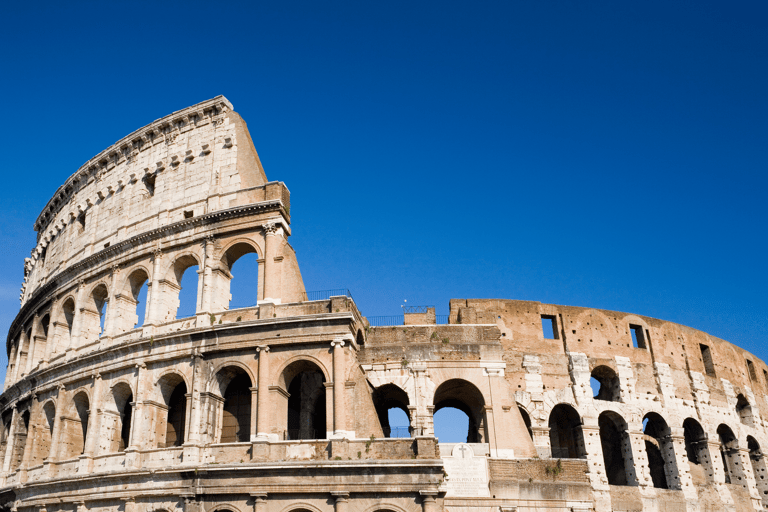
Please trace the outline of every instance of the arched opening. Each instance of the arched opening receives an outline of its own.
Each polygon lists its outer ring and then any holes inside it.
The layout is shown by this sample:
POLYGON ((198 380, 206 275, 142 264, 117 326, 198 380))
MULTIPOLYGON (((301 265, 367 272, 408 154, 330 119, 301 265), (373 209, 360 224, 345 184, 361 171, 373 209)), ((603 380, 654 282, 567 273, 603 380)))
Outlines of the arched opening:
POLYGON ((723 463, 725 479, 726 483, 741 483, 738 473, 739 462, 738 447, 738 441, 732 430, 725 423, 718 426, 717 432, 720 442, 720 452, 723 463))
POLYGON ((365 346, 365 340, 362 329, 357 332, 356 341, 357 345, 361 348, 365 346))
POLYGON ((634 485, 635 481, 630 441, 627 432, 627 424, 621 416, 611 411, 606 411, 600 414, 598 421, 605 469, 607 478, 610 485, 634 485), (632 470, 630 475, 630 467, 632 470))
POLYGON ((531 439, 533 442, 532 425, 531 420, 529 415, 527 411, 522 407, 518 405, 518 409, 523 420, 526 428, 531 439))
POLYGON ((174 447, 183 445, 185 437, 187 398, 187 388, 186 384, 180 376, 176 374, 169 374, 162 378, 159 384, 167 409, 167 413, 165 425, 165 432, 159 432, 159 438, 158 447, 163 448, 174 447))
POLYGON ((53 402, 49 400, 42 408, 42 416, 39 422, 39 430, 37 434, 37 438, 35 443, 33 456, 30 462, 30 466, 33 467, 43 462, 45 458, 51 456, 50 452, 55 416, 55 406, 53 402))
POLYGON ((62 305, 62 315, 55 324, 57 337, 57 345, 53 347, 53 353, 57 354, 64 351, 71 346, 72 328, 73 328, 75 312, 75 301, 70 296, 62 305), (63 318, 63 321, 60 325, 59 323, 63 318))
POLYGON ((6 373, 6 389, 9 387, 8 384, 12 383, 13 376, 15 372, 18 363, 17 360, 19 340, 18 338, 12 341, 10 345, 9 351, 7 355, 8 365, 6 373))
POLYGON ((173 318, 187 318, 195 315, 198 309, 199 303, 199 266, 197 261, 193 256, 183 256, 176 260, 173 269, 176 280, 178 284, 177 296, 178 300, 177 307, 173 318))
POLYGON ((109 311, 108 298, 108 291, 106 285, 102 283, 96 286, 92 291, 84 307, 80 312, 82 316, 81 329, 81 340, 85 343, 95 342, 104 332, 109 311))
POLYGON ((0 460, 5 460, 6 451, 8 448, 9 437, 12 418, 12 408, 3 413, 2 418, 2 434, 0 438, 0 450, 2 453, 2 457, 0 460))
POLYGON ((325 377, 320 368, 311 361, 301 360, 288 365, 281 375, 281 383, 287 390, 288 395, 287 406, 287 426, 285 438, 293 440, 298 439, 324 439, 327 435, 326 398, 325 377))
POLYGON ((121 310, 124 312, 119 331, 124 332, 143 325, 145 321, 148 307, 147 299, 149 284, 149 274, 142 268, 138 268, 131 273, 127 281, 127 292, 124 297, 121 297, 121 310))
POLYGON ((98 313, 99 319, 98 337, 100 337, 104 334, 105 330, 108 311, 108 291, 106 285, 99 285, 93 292, 92 296, 93 304, 97 313, 98 313))
POLYGON ((679 488, 673 444, 670 437, 671 432, 665 420, 659 415, 655 413, 648 413, 643 419, 643 432, 650 473, 654 487, 664 489, 679 488))
POLYGON ((573 407, 567 404, 558 404, 553 408, 548 421, 551 452, 552 458, 586 458, 586 450, 581 427, 582 422, 578 413, 573 407))
POLYGON ((703 485, 712 479, 711 468, 707 447, 707 437, 699 422, 692 418, 687 418, 683 423, 686 453, 689 464, 689 469, 694 485, 703 485))
POLYGON ((607 366, 602 365, 595 368, 591 373, 592 384, 594 393, 594 399, 615 402, 619 402, 621 398, 620 389, 620 382, 618 376, 614 370, 607 366))
POLYGON ((768 475, 766 468, 765 459, 760 446, 754 437, 748 435, 747 439, 747 443, 749 454, 751 464, 757 489, 763 503, 764 508, 768 503, 768 475))
POLYGON ((433 420, 436 437, 444 442, 456 442, 479 443, 487 442, 487 435, 485 431, 484 397, 477 387, 464 379, 451 379, 441 384, 436 390, 433 403, 434 407, 433 420), (446 414, 439 415, 440 410, 450 408, 462 412, 467 418, 467 424, 466 437, 461 431, 454 427, 457 423, 456 415, 446 414))
POLYGON ((751 406, 743 394, 738 394, 737 399, 736 410, 739 416, 741 423, 747 426, 754 427, 754 420, 751 406))
POLYGON ((65 439, 68 441, 60 443, 61 460, 69 460, 77 457, 84 452, 88 429, 88 422, 90 414, 90 401, 85 391, 80 391, 73 398, 69 413, 61 417, 62 423, 61 431, 59 435, 61 439, 65 439))
POLYGON ((224 443, 249 442, 251 433, 252 382, 248 374, 241 368, 234 366, 221 369, 217 374, 217 379, 219 386, 219 390, 224 400, 222 408, 219 442, 224 443))
POLYGON ((38 334, 36 339, 34 351, 35 352, 33 360, 35 362, 41 361, 45 357, 47 344, 50 341, 48 336, 50 324, 50 314, 45 314, 40 319, 38 334))
POLYGON ((14 437, 14 451, 12 452, 12 456, 10 470, 14 471, 20 467, 23 459, 28 435, 30 419, 30 411, 25 411, 19 416, 14 437))
POLYGON ((235 244, 226 251, 221 260, 222 266, 229 271, 229 276, 219 275, 219 285, 224 291, 223 296, 230 299, 221 309, 231 309, 255 306, 259 299, 259 256, 253 246, 244 242, 235 244), (229 295, 225 292, 229 288, 229 295))
POLYGON ((393 384, 386 384, 377 388, 373 391, 372 398, 383 433, 386 438, 398 438, 410 437, 410 413, 408 409, 409 403, 409 399, 407 393, 399 387, 393 384), (390 422, 390 419, 396 419, 397 422, 390 422))
POLYGON ((102 418, 103 425, 101 430, 107 436, 110 443, 109 448, 109 452, 120 452, 125 450, 130 444, 130 437, 133 408, 133 396, 131 388, 128 384, 122 382, 115 385, 111 390, 111 399, 107 406, 107 412, 112 414, 105 414, 102 418))
POLYGON ((28 358, 32 356, 29 353, 31 334, 31 328, 26 329, 28 330, 23 331, 20 337, 21 349, 19 353, 18 360, 18 366, 17 375, 19 378, 27 373, 27 366, 28 358))

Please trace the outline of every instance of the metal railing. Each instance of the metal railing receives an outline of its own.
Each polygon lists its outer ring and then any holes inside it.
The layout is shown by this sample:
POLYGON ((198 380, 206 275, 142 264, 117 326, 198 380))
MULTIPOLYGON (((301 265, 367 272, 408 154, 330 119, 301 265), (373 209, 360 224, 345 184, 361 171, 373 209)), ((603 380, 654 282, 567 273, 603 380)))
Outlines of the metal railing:
POLYGON ((352 298, 351 292, 347 289, 332 289, 328 290, 313 291, 305 292, 305 300, 308 301, 323 300, 327 300, 333 296, 346 296, 352 298))
POLYGON ((424 306, 403 306, 403 310, 405 314, 424 314, 428 312, 428 308, 433 308, 436 306, 429 305, 424 306))
POLYGON ((385 326, 399 326, 404 325, 404 319, 403 315, 395 315, 391 316, 371 316, 367 317, 370 325, 374 327, 385 326))

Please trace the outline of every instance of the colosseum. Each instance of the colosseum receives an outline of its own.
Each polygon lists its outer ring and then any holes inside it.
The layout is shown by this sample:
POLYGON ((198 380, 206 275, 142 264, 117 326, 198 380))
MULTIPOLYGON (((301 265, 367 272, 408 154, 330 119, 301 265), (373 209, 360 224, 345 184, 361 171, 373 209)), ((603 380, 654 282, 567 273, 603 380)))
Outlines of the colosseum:
POLYGON ((38 243, 25 263, 21 307, 7 336, 8 368, 0 402, 1 438, 0 508, 16 512, 300 512, 747 511, 768 509, 768 484, 765 461, 768 367, 752 354, 696 329, 635 314, 513 300, 451 299, 448 319, 438 319, 432 307, 409 309, 394 326, 364 317, 348 292, 306 293, 290 237, 290 193, 285 183, 268 180, 244 122, 222 95, 150 123, 93 157, 62 184, 34 222, 38 243), (257 298, 250 307, 230 308, 232 265, 247 254, 258 261, 257 298), (448 443, 435 438, 435 415, 442 408, 457 408, 468 417, 466 442, 448 443), (197 278, 196 299, 190 314, 180 313, 180 289, 185 270, 197 278), (389 427, 389 410, 402 410, 411 425, 403 432, 389 427))

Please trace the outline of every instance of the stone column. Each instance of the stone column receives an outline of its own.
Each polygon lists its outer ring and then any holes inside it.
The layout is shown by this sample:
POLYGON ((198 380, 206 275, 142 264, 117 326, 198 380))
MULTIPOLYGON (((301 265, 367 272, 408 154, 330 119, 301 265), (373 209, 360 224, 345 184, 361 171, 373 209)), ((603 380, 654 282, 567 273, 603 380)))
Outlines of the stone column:
POLYGON ((626 470, 627 482, 629 486, 636 485, 643 487, 653 487, 652 481, 649 471, 648 456, 645 447, 644 435, 641 429, 643 425, 639 425, 637 429, 629 428, 625 433, 626 437, 622 444, 622 448, 626 470))
POLYGON ((84 298, 85 290, 85 280, 79 280, 78 285, 75 302, 75 316, 73 320, 73 325, 72 334, 69 346, 67 348, 67 353, 77 349, 81 343, 81 335, 85 297, 84 298))
POLYGON ((267 441, 269 437, 269 431, 271 427, 269 417, 269 387, 270 383, 269 376, 269 346, 256 347, 259 355, 258 370, 258 384, 257 397, 258 401, 257 408, 257 440, 267 441))
POLYGON ((3 473, 6 477, 10 470, 10 466, 15 444, 16 426, 18 419, 18 413, 16 403, 12 407, 12 412, 11 423, 8 436, 6 442, 6 447, 3 465, 3 473))
POLYGON ((211 235, 206 237, 203 243, 204 247, 204 255, 202 267, 203 275, 202 273, 203 289, 202 296, 201 313, 210 313, 212 309, 211 300, 213 284, 211 264, 214 248, 214 237, 211 235))
POLYGON ((249 388, 251 392, 250 427, 249 438, 251 442, 256 441, 258 433, 257 427, 258 395, 258 385, 253 387, 249 388))
POLYGON ((86 438, 84 441, 85 447, 84 452, 80 457, 79 467, 81 472, 88 473, 92 472, 93 466, 93 458, 97 451, 98 441, 100 437, 100 416, 101 412, 100 407, 102 380, 101 375, 97 373, 93 377, 93 384, 86 438))
POLYGON ((737 469, 736 473, 741 477, 740 482, 744 488, 748 491, 750 496, 753 501, 753 506, 758 510, 762 510, 761 502, 761 498, 757 488, 755 477, 750 459, 750 453, 748 449, 744 448, 739 448, 737 453, 733 459, 737 459, 737 469))
POLYGON ((684 431, 683 427, 671 427, 668 442, 664 443, 665 448, 671 449, 672 453, 668 453, 669 461, 665 458, 665 468, 669 468, 668 476, 677 484, 677 487, 671 486, 672 489, 681 489, 687 499, 697 499, 697 493, 693 485, 691 476, 689 463, 686 455, 684 431))
POLYGON ((136 371, 135 386, 134 385, 135 393, 132 406, 133 410, 131 420, 131 425, 128 445, 125 450, 127 467, 141 467, 141 462, 140 451, 144 445, 144 430, 145 426, 143 422, 142 378, 146 372, 146 363, 135 364, 136 371))
POLYGON ((188 395, 187 407, 188 415, 188 426, 184 444, 183 459, 184 463, 197 463, 200 458, 200 445, 199 438, 201 415, 200 393, 199 388, 203 379, 201 378, 199 361, 202 356, 196 351, 191 355, 192 363, 192 376, 191 389, 188 395))
POLYGON ((136 506, 135 497, 130 496, 132 497, 127 497, 121 499, 124 501, 124 512, 136 512, 136 506))
POLYGON ((588 475, 593 489, 600 491, 607 491, 609 488, 605 467, 599 428, 596 418, 591 418, 583 417, 582 432, 584 440, 584 445, 587 456, 589 471, 588 475))
POLYGON ((267 508, 267 501, 268 493, 250 493, 250 495, 253 500, 253 512, 266 512, 267 508))
POLYGON ((280 225, 272 221, 270 221, 263 226, 265 235, 265 255, 264 272, 265 276, 264 293, 264 301, 276 303, 280 303, 281 299, 279 265, 276 259, 280 256, 279 252, 282 235, 282 229, 280 225))
POLYGON ((531 429, 533 443, 537 453, 538 457, 544 459, 552 457, 551 451, 550 428, 548 427, 536 427, 532 426, 531 429))
POLYGON ((27 472, 32 455, 35 448, 35 438, 37 434, 37 426, 32 423, 32 419, 33 413, 30 406, 30 423, 28 427, 23 456, 19 468, 19 482, 23 483, 27 481, 27 472))
POLYGON ((105 315, 106 315, 104 326, 104 333, 103 337, 111 338, 117 334, 115 331, 117 307, 117 282, 119 277, 120 269, 119 265, 115 265, 111 267, 110 285, 107 298, 105 315))
MULTIPOLYGON (((61 435, 62 419, 64 411, 66 399, 65 392, 65 388, 63 385, 59 385, 55 407, 55 413, 54 426, 51 438, 51 443, 49 455, 44 461, 47 463, 58 461, 58 453, 61 435)), ((52 476, 54 466, 50 465, 48 470, 51 477, 52 476)))
POLYGON ((43 363, 47 364, 53 354, 54 345, 58 344, 59 330, 58 326, 59 322, 59 316, 62 314, 60 310, 60 300, 56 297, 52 304, 48 332, 46 338, 46 343, 45 352, 43 358, 43 363))
POLYGON ((706 450, 708 453, 712 470, 713 480, 715 484, 721 484, 725 483, 725 464, 721 457, 719 441, 706 440, 706 450))
POLYGON ((439 492, 430 490, 428 491, 420 491, 420 495, 422 496, 422 505, 423 509, 422 512, 438 512, 438 507, 436 502, 436 498, 439 492))
POLYGON ((29 374, 37 365, 36 356, 35 352, 37 349, 38 338, 40 338, 40 332, 41 328, 39 315, 36 311, 32 321, 32 328, 29 343, 29 347, 27 361, 27 369, 26 373, 29 374))
POLYGON ((333 350, 333 409, 334 431, 334 437, 346 437, 346 407, 344 394, 345 384, 345 357, 344 348, 345 340, 342 338, 336 338, 331 343, 333 350))
POLYGON ((348 503, 349 493, 342 491, 332 491, 331 494, 334 498, 334 512, 347 512, 348 507, 348 503))
POLYGON ((14 370, 12 378, 12 382, 16 382, 21 375, 23 375, 23 370, 20 370, 21 357, 23 348, 25 334, 22 332, 19 336, 17 344, 17 349, 16 353, 14 370))
POLYGON ((149 306, 145 315, 145 325, 153 326, 161 321, 159 309, 160 301, 160 286, 162 255, 162 251, 158 248, 153 253, 153 267, 151 283, 148 287, 148 296, 147 301, 149 306))

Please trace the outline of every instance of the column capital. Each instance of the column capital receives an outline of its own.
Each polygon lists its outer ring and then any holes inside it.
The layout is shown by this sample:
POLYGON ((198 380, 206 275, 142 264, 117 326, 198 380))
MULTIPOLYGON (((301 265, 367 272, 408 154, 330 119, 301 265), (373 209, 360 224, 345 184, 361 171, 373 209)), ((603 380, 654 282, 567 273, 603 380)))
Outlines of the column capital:
POLYGON ((259 502, 265 501, 268 497, 268 493, 264 492, 253 492, 249 493, 250 497, 254 499, 254 501, 259 502))
POLYGON ((256 347, 256 352, 259 353, 263 352, 267 353, 270 351, 270 347, 267 345, 262 345, 264 346, 260 346, 256 347))
POLYGON ((279 228, 281 227, 279 223, 271 220, 262 225, 264 232, 266 236, 272 236, 276 235, 279 228))
POLYGON ((342 502, 346 501, 349 497, 349 492, 345 491, 331 491, 330 494, 335 498, 337 502, 342 502))
POLYGON ((336 338, 330 342, 331 346, 335 348, 337 345, 339 348, 343 348, 345 344, 346 340, 342 338, 336 338))

